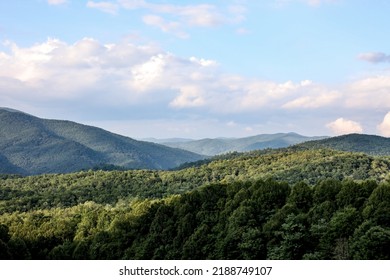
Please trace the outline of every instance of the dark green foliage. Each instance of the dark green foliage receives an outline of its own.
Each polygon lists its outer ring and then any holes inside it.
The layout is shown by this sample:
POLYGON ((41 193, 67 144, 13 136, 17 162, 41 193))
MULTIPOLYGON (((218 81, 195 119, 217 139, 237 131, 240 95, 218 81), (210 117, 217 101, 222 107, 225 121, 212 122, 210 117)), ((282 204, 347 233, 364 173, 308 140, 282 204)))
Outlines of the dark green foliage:
POLYGON ((356 231, 352 239, 352 257, 356 259, 373 260, 390 260, 390 252, 388 248, 390 247, 390 229, 379 226, 376 226, 367 221, 360 226, 356 231))
POLYGON ((374 189, 371 195, 368 199, 366 206, 363 213, 365 219, 369 219, 378 225, 386 227, 390 227, 390 184, 383 184, 378 187, 374 189))

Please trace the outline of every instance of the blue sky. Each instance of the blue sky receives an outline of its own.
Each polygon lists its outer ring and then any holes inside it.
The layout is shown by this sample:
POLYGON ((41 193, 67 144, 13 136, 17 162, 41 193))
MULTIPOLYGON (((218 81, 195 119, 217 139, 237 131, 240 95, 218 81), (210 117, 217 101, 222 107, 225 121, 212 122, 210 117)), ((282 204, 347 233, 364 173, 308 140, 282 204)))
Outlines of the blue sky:
POLYGON ((135 138, 154 137, 161 138, 176 137, 193 138, 216 137, 240 137, 263 133, 295 132, 307 135, 337 135, 355 132, 390 136, 390 55, 388 34, 390 2, 383 0, 243 0, 203 1, 107 0, 103 1, 65 0, 16 0, 0 2, 0 106, 14 108, 45 118, 66 119, 97 126, 135 138))

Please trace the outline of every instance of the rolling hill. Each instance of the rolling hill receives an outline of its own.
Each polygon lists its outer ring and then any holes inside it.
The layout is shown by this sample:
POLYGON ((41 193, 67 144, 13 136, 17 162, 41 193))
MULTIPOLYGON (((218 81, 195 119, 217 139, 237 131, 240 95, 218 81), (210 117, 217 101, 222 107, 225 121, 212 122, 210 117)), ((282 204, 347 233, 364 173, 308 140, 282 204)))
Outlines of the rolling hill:
POLYGON ((323 139, 327 137, 310 137, 304 136, 294 133, 278 133, 274 134, 262 134, 254 136, 242 138, 226 138, 204 139, 189 141, 160 141, 158 142, 167 146, 187 150, 199 154, 211 156, 222 154, 235 151, 240 152, 245 152, 255 150, 271 148, 281 148, 311 140, 323 139))
POLYGON ((318 140, 310 141, 297 145, 297 147, 302 147, 312 149, 324 148, 328 148, 336 150, 352 152, 360 152, 365 153, 369 155, 384 156, 390 156, 390 138, 383 137, 375 135, 357 134, 348 134, 345 135, 318 140))
POLYGON ((183 163, 199 160, 203 157, 194 153, 161 145, 136 140, 109 132, 102 129, 69 121, 42 119, 16 110, 5 108, 0 108, 0 173, 13 173, 26 175, 48 173, 64 173, 93 168, 99 166, 112 165, 127 169, 139 169, 143 168, 154 169, 167 169, 175 167, 183 163))

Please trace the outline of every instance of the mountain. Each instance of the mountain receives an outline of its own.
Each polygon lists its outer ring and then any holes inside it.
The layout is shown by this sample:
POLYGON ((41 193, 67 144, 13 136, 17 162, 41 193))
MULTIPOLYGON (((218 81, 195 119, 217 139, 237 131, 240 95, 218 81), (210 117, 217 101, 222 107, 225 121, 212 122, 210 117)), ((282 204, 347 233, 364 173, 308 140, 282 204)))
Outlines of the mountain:
POLYGON ((138 140, 145 141, 160 144, 175 142, 187 142, 194 141, 194 139, 184 138, 167 138, 163 139, 153 138, 143 138, 138 140))
POLYGON ((155 169, 167 169, 175 167, 183 163, 199 160, 205 157, 190 152, 161 145, 136 140, 106 131, 102 129, 69 121, 43 119, 15 110, 7 108, 0 108, 0 173, 14 173, 27 175, 31 174, 54 173, 64 173, 93 168, 99 166, 112 165, 128 169, 138 169, 142 168, 155 169))
POLYGON ((304 136, 294 133, 279 133, 275 134, 262 134, 254 136, 242 138, 225 138, 205 139, 190 141, 160 142, 162 144, 167 146, 187 150, 199 154, 210 156, 222 154, 233 151, 242 152, 270 148, 281 148, 311 140, 322 139, 326 137, 310 137, 304 136))
POLYGON ((306 142, 296 146, 303 147, 313 149, 324 148, 328 148, 336 150, 344 151, 357 152, 362 152, 370 155, 383 156, 390 156, 390 138, 383 137, 375 135, 357 134, 349 134, 345 135, 324 139, 306 142))

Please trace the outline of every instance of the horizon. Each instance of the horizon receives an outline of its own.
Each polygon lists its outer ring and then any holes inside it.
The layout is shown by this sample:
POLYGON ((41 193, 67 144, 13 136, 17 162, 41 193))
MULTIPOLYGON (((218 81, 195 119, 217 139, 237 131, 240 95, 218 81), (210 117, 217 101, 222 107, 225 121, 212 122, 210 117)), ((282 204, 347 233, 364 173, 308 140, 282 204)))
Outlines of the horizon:
POLYGON ((184 138, 197 139, 227 137, 241 138, 262 134, 292 132, 307 136, 334 136, 355 133, 390 137, 390 53, 386 36, 390 2, 382 1, 375 3, 363 0, 281 0, 253 1, 239 0, 217 1, 103 0, 96 1, 52 0, 34 0, 30 1, 3 1, 0 6, 0 106, 12 108, 43 118, 68 120, 97 127, 132 138, 184 138))

